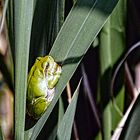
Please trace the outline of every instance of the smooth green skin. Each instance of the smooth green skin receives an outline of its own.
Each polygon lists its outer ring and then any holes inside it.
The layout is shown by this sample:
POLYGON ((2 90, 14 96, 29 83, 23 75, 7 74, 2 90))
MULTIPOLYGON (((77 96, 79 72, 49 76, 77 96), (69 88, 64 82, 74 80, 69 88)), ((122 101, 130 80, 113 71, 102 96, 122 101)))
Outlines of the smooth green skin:
POLYGON ((62 71, 61 66, 58 65, 51 56, 48 55, 44 57, 38 57, 35 62, 30 71, 28 77, 27 98, 27 110, 28 114, 36 119, 40 118, 45 111, 52 100, 54 95, 55 89, 55 87, 60 77, 62 71))

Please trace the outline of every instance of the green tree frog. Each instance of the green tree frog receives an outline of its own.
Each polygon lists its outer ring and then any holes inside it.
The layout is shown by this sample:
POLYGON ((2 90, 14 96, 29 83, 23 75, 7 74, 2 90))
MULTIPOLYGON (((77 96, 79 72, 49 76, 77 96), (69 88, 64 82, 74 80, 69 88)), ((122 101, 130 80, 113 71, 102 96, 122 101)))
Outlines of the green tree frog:
POLYGON ((29 115, 36 119, 40 118, 46 110, 53 98, 55 93, 55 87, 60 77, 62 71, 61 66, 58 65, 51 56, 48 55, 44 57, 38 57, 35 62, 30 71, 28 76, 27 87, 27 111, 29 115))

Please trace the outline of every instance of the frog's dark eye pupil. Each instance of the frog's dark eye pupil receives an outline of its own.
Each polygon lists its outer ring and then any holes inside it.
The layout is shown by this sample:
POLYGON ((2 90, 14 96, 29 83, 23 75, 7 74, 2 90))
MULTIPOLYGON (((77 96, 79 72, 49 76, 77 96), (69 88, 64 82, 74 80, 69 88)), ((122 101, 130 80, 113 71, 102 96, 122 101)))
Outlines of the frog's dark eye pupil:
POLYGON ((49 66, 49 63, 47 61, 45 68, 46 70, 49 66))

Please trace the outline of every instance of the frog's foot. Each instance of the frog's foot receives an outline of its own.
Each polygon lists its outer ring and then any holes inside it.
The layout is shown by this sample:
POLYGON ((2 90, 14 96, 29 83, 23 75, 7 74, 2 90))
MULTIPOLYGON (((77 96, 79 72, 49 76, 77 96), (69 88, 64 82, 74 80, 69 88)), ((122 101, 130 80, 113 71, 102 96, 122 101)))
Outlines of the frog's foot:
POLYGON ((39 119, 43 114, 46 110, 50 103, 51 102, 47 102, 46 99, 47 98, 42 97, 38 97, 40 98, 34 99, 34 102, 29 104, 28 103, 28 108, 27 112, 29 116, 31 116, 35 119, 39 119))

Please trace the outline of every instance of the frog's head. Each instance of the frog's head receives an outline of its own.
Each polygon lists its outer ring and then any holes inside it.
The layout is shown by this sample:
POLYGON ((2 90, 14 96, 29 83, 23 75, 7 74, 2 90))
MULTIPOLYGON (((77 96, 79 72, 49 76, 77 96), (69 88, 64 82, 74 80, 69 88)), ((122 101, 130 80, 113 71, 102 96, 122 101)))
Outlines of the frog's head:
POLYGON ((42 58, 41 57, 40 62, 41 63, 43 70, 43 72, 47 82, 47 87, 50 89, 54 88, 54 87, 57 83, 60 77, 62 71, 61 66, 58 65, 51 56, 46 56, 42 58))

